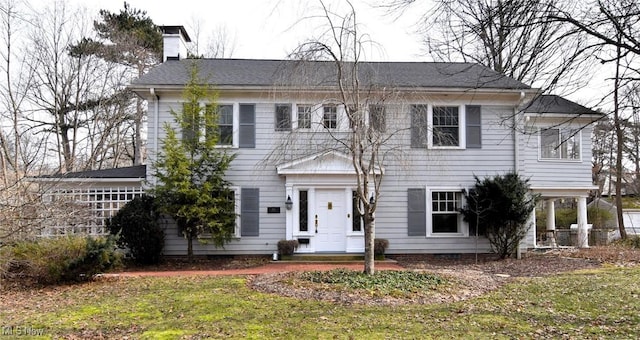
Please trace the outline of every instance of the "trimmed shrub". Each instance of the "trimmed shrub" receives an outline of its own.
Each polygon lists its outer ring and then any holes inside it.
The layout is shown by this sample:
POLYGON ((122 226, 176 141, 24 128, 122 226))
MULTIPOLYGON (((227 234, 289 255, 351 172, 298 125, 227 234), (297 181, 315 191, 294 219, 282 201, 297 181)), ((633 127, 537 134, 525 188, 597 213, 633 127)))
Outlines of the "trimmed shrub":
POLYGON ((475 176, 476 183, 474 187, 466 196, 467 205, 461 211, 465 219, 469 222, 471 231, 474 235, 477 227, 478 234, 487 236, 493 250, 502 258, 505 258, 515 253, 520 243, 526 235, 529 228, 527 221, 537 202, 539 196, 530 194, 528 180, 521 178, 517 173, 509 173, 481 180, 475 176))
POLYGON ((120 265, 120 257, 115 250, 115 236, 97 238, 73 236, 50 239, 41 239, 33 242, 25 241, 17 243, 4 249, 2 258, 9 263, 0 264, 0 267, 5 268, 1 278, 6 279, 25 279, 44 284, 56 284, 66 282, 78 282, 90 280, 96 274, 104 272, 120 265))
POLYGON ((389 241, 386 239, 381 239, 378 238, 374 239, 374 255, 384 255, 389 245, 389 241))
POLYGON ((296 240, 280 240, 277 245, 278 247, 278 253, 281 255, 287 256, 289 255, 293 255, 294 251, 298 248, 299 244, 300 243, 296 240))
POLYGON ((154 197, 149 195, 143 195, 140 197, 136 197, 119 210, 116 215, 106 221, 107 228, 112 235, 118 235, 117 244, 129 250, 135 262, 142 264, 151 264, 159 262, 164 246, 164 231, 159 222, 159 215, 154 197))

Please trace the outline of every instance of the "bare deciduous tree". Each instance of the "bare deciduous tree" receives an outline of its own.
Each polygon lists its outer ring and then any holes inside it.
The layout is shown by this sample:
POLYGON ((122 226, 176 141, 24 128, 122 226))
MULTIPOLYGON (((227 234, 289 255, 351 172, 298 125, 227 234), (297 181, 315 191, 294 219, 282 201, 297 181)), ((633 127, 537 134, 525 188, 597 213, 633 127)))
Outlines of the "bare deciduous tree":
POLYGON ((189 26, 189 30, 193 36, 192 42, 189 49, 189 54, 193 56, 205 58, 231 58, 235 52, 236 44, 236 35, 229 31, 227 25, 219 24, 209 32, 204 32, 204 24, 202 18, 193 17, 189 26))
MULTIPOLYGON (((588 78, 585 69, 587 47, 582 37, 578 35, 568 35, 566 27, 559 22, 546 20, 547 16, 556 14, 558 0, 531 1, 527 0, 436 0, 422 17, 420 26, 429 55, 436 61, 462 61, 479 63, 501 73, 528 84, 533 84, 545 90, 552 89, 570 91, 580 88, 588 78), (582 67, 574 67, 578 63, 582 63, 582 67)), ((416 0, 387 0, 387 6, 393 11, 411 10, 416 0)))
POLYGON ((640 67, 638 63, 638 57, 640 57, 640 28, 637 24, 640 20, 640 3, 635 0, 595 0, 582 8, 583 12, 579 16, 567 11, 560 11, 548 17, 552 20, 569 24, 574 28, 575 34, 585 34, 594 40, 592 44, 600 49, 597 57, 604 63, 615 63, 613 83, 613 124, 616 136, 616 163, 615 167, 616 179, 616 201, 618 224, 621 236, 626 239, 626 231, 624 225, 622 206, 622 184, 624 173, 623 161, 624 157, 624 120, 619 93, 621 89, 631 81, 640 79, 640 67))
POLYGON ((388 102, 397 102, 397 92, 373 81, 367 71, 362 69, 364 46, 369 43, 369 36, 360 32, 355 8, 349 3, 349 11, 344 15, 335 13, 321 1, 322 13, 319 17, 322 22, 323 31, 320 35, 300 44, 289 57, 298 63, 295 70, 289 70, 287 84, 299 81, 301 86, 311 86, 335 84, 334 90, 320 101, 330 110, 320 122, 308 120, 297 124, 306 124, 305 128, 317 132, 303 137, 293 128, 270 157, 275 163, 285 157, 294 157, 316 152, 331 152, 336 151, 346 155, 353 166, 355 178, 355 195, 354 208, 361 219, 364 232, 364 248, 365 252, 364 273, 371 274, 375 273, 374 262, 375 217, 383 177, 385 161, 402 153, 390 141, 403 130, 392 123, 401 121, 394 116, 395 109, 399 112, 403 109, 384 105, 388 102), (346 120, 340 121, 338 114, 331 116, 339 109, 344 111, 346 120), (324 81, 324 84, 314 83, 310 85, 310 81, 324 81))

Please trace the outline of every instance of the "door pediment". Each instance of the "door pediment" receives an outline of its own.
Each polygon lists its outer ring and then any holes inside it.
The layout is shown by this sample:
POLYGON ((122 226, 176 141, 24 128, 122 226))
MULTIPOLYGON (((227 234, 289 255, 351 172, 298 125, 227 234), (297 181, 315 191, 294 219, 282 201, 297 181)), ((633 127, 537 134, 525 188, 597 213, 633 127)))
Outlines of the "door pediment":
MULTIPOLYGON (((345 175, 355 175, 351 157, 345 154, 335 151, 328 151, 302 158, 276 166, 278 175, 304 175, 308 174, 345 175)), ((383 173, 384 169, 376 166, 374 171, 377 175, 383 173)))

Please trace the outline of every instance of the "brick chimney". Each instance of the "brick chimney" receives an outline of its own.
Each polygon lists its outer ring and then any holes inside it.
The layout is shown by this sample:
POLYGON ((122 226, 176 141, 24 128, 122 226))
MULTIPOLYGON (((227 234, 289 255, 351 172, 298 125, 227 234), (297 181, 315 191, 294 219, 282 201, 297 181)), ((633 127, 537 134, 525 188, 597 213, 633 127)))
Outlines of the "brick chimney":
POLYGON ((191 42, 191 40, 184 27, 185 26, 159 26, 163 34, 163 62, 170 60, 178 60, 187 58, 187 50, 186 43, 191 42))

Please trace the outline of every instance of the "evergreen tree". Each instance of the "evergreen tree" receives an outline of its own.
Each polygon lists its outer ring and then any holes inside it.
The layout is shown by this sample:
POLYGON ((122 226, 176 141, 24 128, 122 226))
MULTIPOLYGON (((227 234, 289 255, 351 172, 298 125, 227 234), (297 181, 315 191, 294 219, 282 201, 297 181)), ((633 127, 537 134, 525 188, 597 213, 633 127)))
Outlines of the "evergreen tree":
MULTIPOLYGON (((229 153, 223 148, 217 148, 220 135, 218 127, 218 117, 215 92, 198 78, 198 70, 195 62, 191 68, 190 79, 183 94, 183 105, 180 111, 171 110, 174 120, 174 124, 165 123, 164 128, 166 136, 162 141, 163 145, 154 164, 154 175, 158 181, 156 187, 152 190, 158 201, 161 211, 173 217, 182 233, 188 242, 188 255, 191 260, 193 253, 193 240, 206 233, 216 247, 223 247, 234 235, 236 218, 234 192, 230 187, 230 183, 224 179, 224 175, 235 155, 229 153), (182 132, 180 138, 176 127, 180 128, 182 132), (202 106, 202 101, 208 104, 202 106)), ((207 238, 199 237, 200 241, 206 242, 207 238)))
POLYGON ((538 200, 538 196, 531 193, 529 189, 528 179, 523 179, 516 173, 509 173, 491 178, 480 179, 475 176, 476 184, 466 197, 467 205, 461 211, 473 232, 487 237, 493 249, 502 259, 515 253, 520 243, 526 235, 529 229, 527 222, 538 200))
MULTIPOLYGON (((100 19, 94 22, 94 29, 99 39, 84 38, 79 42, 69 48, 71 55, 95 55, 109 62, 120 64, 132 71, 135 77, 139 77, 145 74, 149 68, 161 62, 163 45, 161 32, 144 11, 132 8, 125 1, 124 8, 117 14, 104 9, 99 11, 100 19)), ((142 98, 135 98, 135 112, 130 117, 134 126, 134 148, 132 158, 134 164, 142 164, 143 144, 142 131, 143 119, 145 112, 142 98)), ((134 98, 129 91, 123 88, 113 98, 120 98, 125 101, 129 101, 134 98)))

